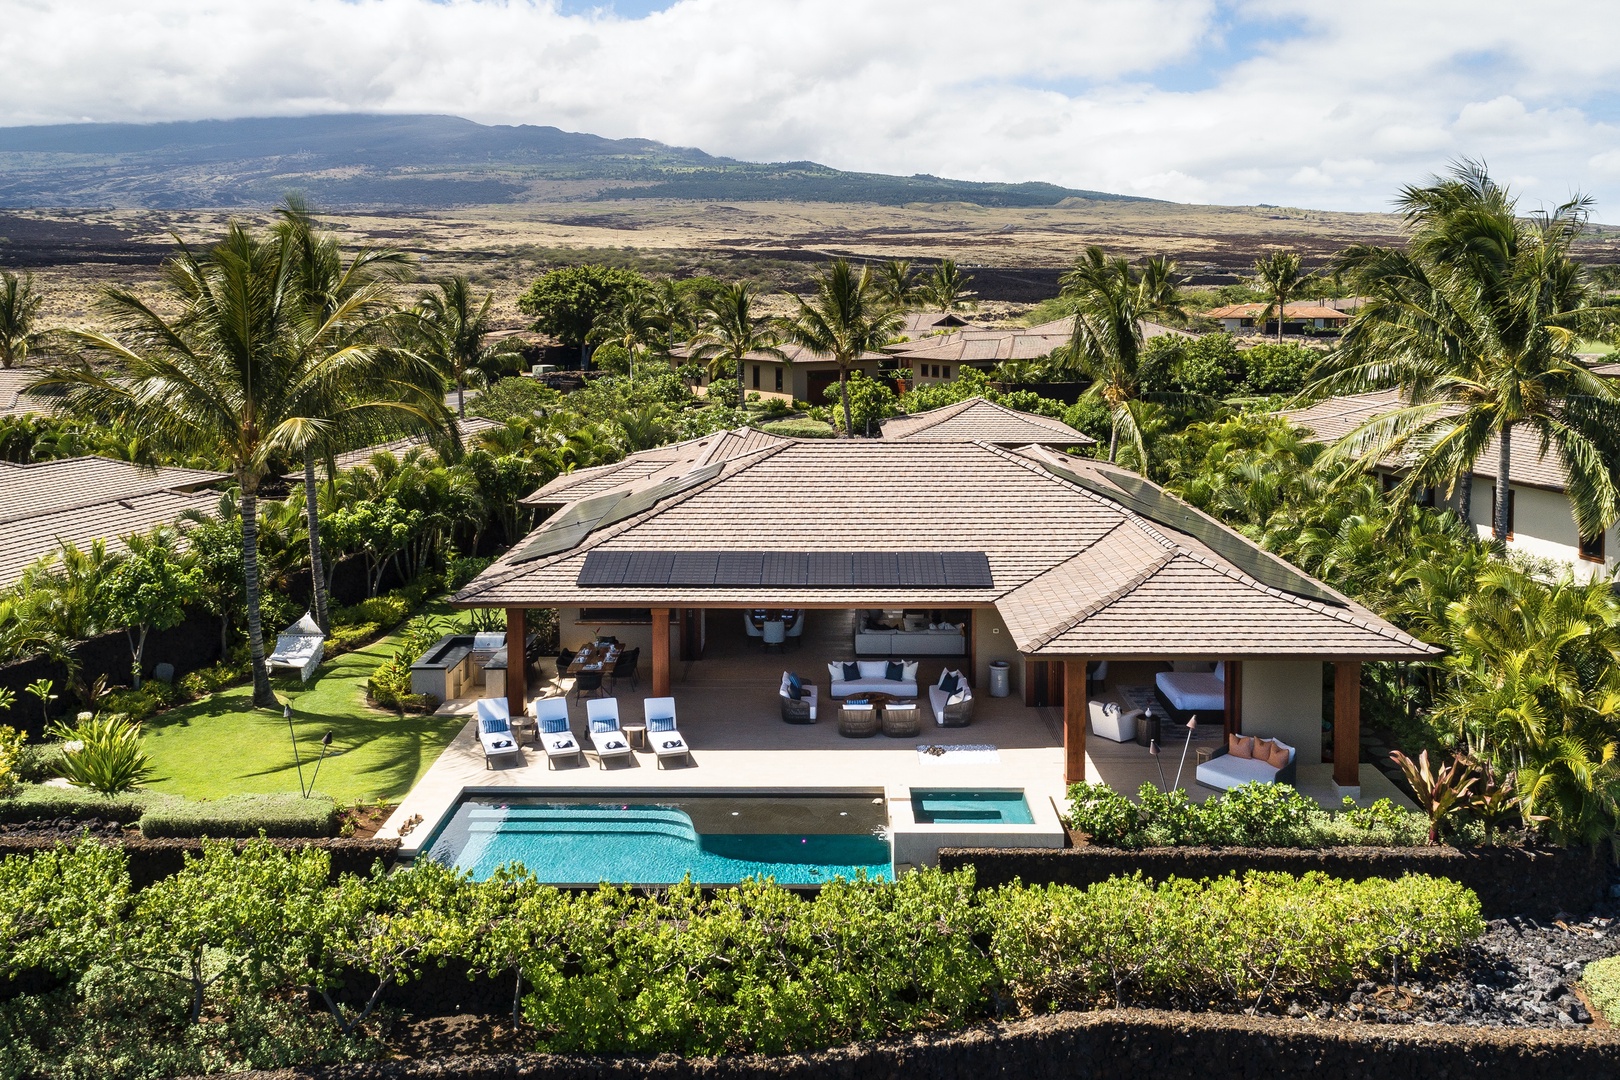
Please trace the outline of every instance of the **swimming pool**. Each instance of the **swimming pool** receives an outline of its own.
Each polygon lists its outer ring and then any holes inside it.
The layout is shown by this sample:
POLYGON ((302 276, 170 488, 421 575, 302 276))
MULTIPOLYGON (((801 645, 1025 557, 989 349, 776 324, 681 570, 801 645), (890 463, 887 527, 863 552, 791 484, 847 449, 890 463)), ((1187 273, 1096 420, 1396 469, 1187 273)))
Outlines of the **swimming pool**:
POLYGON ((686 877, 705 885, 735 884, 749 877, 771 877, 784 885, 814 885, 863 872, 870 878, 892 878, 887 808, 883 799, 872 795, 742 796, 687 796, 650 801, 645 793, 617 800, 600 796, 550 797, 464 796, 424 849, 426 856, 483 880, 504 864, 521 863, 542 882, 586 886, 602 882, 654 885, 674 884, 686 877))
POLYGON ((914 819, 918 824, 940 824, 959 823, 1027 825, 1035 820, 1022 790, 956 790, 912 789, 910 793, 914 819))

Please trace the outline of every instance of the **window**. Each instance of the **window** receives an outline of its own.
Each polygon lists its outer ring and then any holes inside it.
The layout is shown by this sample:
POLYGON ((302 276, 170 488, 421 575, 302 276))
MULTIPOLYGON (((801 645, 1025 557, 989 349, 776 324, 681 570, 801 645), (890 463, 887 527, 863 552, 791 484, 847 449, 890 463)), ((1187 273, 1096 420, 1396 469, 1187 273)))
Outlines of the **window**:
MULTIPOLYGON (((1507 539, 1511 541, 1514 537, 1514 532, 1516 493, 1510 488, 1508 495, 1507 528, 1507 539)), ((1496 498, 1496 486, 1492 485, 1490 489, 1490 500, 1486 512, 1486 524, 1494 529, 1496 498)))
POLYGON ((943 374, 942 378, 949 379, 951 370, 949 365, 947 365, 942 368, 943 374))
POLYGON ((1581 537, 1579 544, 1579 554, 1581 559, 1600 563, 1606 560, 1606 537, 1604 533, 1600 533, 1592 537, 1581 537))
POLYGON ((752 384, 754 389, 759 389, 761 385, 761 366, 755 363, 752 370, 752 384))
POLYGON ((779 365, 774 368, 774 387, 776 392, 783 392, 784 379, 783 368, 779 365))

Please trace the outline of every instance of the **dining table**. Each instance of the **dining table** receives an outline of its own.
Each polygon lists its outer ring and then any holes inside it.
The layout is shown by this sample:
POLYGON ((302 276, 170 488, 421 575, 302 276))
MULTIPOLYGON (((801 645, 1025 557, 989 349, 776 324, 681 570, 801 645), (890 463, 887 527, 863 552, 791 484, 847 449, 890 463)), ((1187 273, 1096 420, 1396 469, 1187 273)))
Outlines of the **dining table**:
POLYGON ((802 615, 801 609, 750 609, 748 615, 751 624, 757 629, 762 630, 766 622, 779 621, 784 623, 785 628, 791 630, 802 615))
POLYGON ((585 672, 611 673, 622 652, 622 646, 616 643, 595 642, 582 648, 568 665, 567 673, 572 676, 585 672))

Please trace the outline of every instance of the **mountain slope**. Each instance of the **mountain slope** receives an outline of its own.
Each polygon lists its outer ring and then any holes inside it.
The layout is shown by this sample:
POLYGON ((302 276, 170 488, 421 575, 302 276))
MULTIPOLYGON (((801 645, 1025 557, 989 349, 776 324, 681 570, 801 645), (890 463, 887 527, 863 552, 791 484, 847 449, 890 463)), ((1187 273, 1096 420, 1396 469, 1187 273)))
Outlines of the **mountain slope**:
POLYGON ((1137 201, 1126 197, 1038 183, 1004 184, 843 172, 810 162, 762 164, 742 162, 642 139, 615 140, 539 126, 487 126, 451 116, 356 114, 150 124, 87 124, 0 128, 0 207, 106 207, 161 208, 266 205, 295 189, 320 206, 332 208, 413 208, 579 198, 656 198, 870 202, 889 205, 957 201, 992 206, 1052 206, 1066 199, 1137 201))

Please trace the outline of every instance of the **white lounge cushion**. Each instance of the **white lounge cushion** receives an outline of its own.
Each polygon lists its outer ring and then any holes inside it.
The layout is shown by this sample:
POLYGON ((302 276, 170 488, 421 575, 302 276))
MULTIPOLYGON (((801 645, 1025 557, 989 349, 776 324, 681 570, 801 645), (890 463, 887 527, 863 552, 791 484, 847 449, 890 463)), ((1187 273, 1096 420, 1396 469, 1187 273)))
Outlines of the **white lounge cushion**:
POLYGON ((1275 783, 1279 770, 1262 761, 1249 758, 1239 758, 1229 753, 1218 756, 1197 766, 1196 777, 1198 782, 1209 787, 1225 790, 1250 782, 1275 783))
POLYGON ((958 691, 952 694, 948 694, 937 684, 928 688, 928 697, 937 723, 943 724, 946 708, 950 705, 956 705, 972 698, 972 690, 964 683, 958 691))
POLYGON ((1223 711, 1225 707, 1225 684, 1222 678, 1213 673, 1203 672, 1159 672, 1155 677, 1158 688, 1175 708, 1185 711, 1223 711))
POLYGON ((831 697, 841 698, 879 692, 904 697, 915 697, 918 692, 918 686, 915 680, 898 682, 880 678, 863 679, 835 682, 830 686, 831 697))

